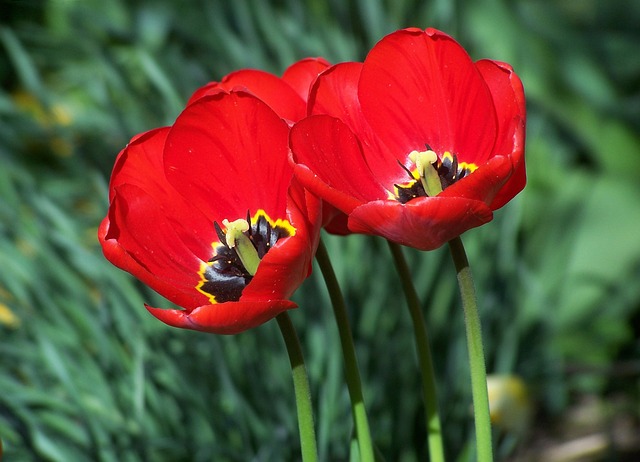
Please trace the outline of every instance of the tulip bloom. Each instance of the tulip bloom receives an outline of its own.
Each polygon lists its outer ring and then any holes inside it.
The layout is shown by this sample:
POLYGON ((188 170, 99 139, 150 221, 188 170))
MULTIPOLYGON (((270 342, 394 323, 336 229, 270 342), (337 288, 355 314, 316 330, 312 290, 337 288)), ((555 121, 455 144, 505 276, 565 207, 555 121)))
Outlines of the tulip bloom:
POLYGON ((297 305, 288 299, 310 273, 319 233, 319 201, 303 189, 294 178, 288 159, 288 124, 268 105, 253 95, 243 91, 226 92, 219 90, 195 99, 180 115, 172 126, 158 129, 134 137, 117 158, 109 187, 110 211, 99 227, 99 238, 105 255, 113 264, 129 272, 171 301, 185 309, 147 308, 152 315, 172 326, 223 334, 233 334, 256 326, 297 305))
POLYGON ((448 35, 433 29, 421 30, 412 28, 398 31, 387 36, 374 46, 363 63, 342 63, 329 68, 318 77, 309 93, 308 116, 292 128, 290 139, 295 174, 307 188, 345 215, 349 232, 380 235, 395 242, 424 250, 434 249, 469 229, 491 221, 494 211, 514 197, 525 185, 524 145, 525 133, 525 99, 521 81, 508 64, 489 60, 473 62, 465 50, 448 35))

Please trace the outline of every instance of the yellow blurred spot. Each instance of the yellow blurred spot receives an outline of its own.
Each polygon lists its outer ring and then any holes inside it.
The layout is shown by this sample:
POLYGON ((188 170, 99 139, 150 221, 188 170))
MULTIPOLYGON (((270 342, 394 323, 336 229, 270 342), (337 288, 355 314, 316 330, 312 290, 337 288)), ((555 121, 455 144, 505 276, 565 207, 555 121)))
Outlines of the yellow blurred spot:
POLYGON ((65 105, 58 102, 47 106, 40 101, 36 96, 23 90, 13 92, 12 97, 15 105, 38 124, 41 128, 45 130, 47 135, 47 143, 50 147, 53 153, 61 157, 69 157, 73 152, 73 146, 71 142, 63 136, 61 136, 61 128, 69 126, 73 121, 73 115, 69 108, 65 105))
POLYGON ((71 113, 68 108, 59 103, 53 105, 50 110, 51 116, 55 123, 61 126, 66 126, 70 125, 73 120, 71 113))
POLYGON ((27 114, 28 114, 39 123, 43 125, 47 124, 48 118, 42 105, 34 95, 25 91, 16 91, 12 96, 15 104, 27 114))
POLYGON ((27 114, 43 126, 48 127, 52 125, 65 126, 70 125, 73 120, 70 110, 64 105, 60 103, 55 103, 48 108, 34 95, 25 91, 20 90, 13 93, 12 96, 14 103, 27 114))
POLYGON ((0 303, 0 324, 3 324, 11 328, 18 328, 20 325, 20 319, 13 313, 9 307, 2 303, 0 303))
POLYGON ((489 375, 487 378, 487 384, 491 421, 497 427, 510 432, 521 434, 528 428, 532 414, 532 404, 526 384, 519 376, 507 374, 501 375, 489 375))
POLYGON ((19 237, 18 238, 15 243, 16 248, 25 256, 31 258, 35 257, 37 253, 35 246, 30 242, 19 237))
POLYGON ((73 147, 71 143, 67 140, 60 137, 53 137, 50 142, 50 146, 52 151, 57 155, 61 157, 69 157, 73 152, 73 147))

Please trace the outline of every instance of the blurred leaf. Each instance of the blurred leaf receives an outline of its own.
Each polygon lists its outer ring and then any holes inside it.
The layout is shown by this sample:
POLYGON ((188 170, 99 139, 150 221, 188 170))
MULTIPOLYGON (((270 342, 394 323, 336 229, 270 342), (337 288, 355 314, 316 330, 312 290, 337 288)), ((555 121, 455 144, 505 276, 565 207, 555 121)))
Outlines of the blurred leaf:
MULTIPOLYGON (((527 188, 518 198, 496 213, 494 221, 463 236, 477 283, 490 371, 521 374, 537 395, 542 414, 562 412, 575 392, 623 388, 624 379, 607 375, 613 361, 638 352, 631 329, 639 314, 640 245, 637 238, 640 107, 637 58, 639 7, 633 2, 518 1, 482 0, 464 5, 448 1, 291 0, 177 3, 171 0, 8 2, 0 37, 0 300, 22 321, 16 329, 0 325, 0 430, 7 460, 104 461, 181 460, 205 461, 298 460, 298 444, 291 381, 281 339, 273 322, 236 337, 218 337, 168 328, 148 315, 142 303, 170 307, 168 302, 104 260, 95 238, 98 224, 106 212, 108 175, 118 152, 134 134, 172 122, 196 87, 245 66, 281 74, 293 59, 321 55, 333 62, 362 59, 377 40, 399 26, 438 27, 454 35, 476 60, 485 57, 511 62, 523 80, 528 97, 527 188), (602 365, 586 374, 567 374, 567 366, 602 365)), ((385 243, 372 237, 325 237, 348 303, 373 433, 387 460, 425 460, 423 411, 410 322, 385 243)), ((466 347, 454 271, 445 248, 426 254, 405 249, 424 309, 434 354, 448 454, 452 460, 472 460, 473 451, 466 347)), ((352 426, 338 336, 319 271, 294 296, 301 307, 292 314, 307 356, 322 460, 347 460, 352 426)))
POLYGON ((21 84, 29 91, 35 94, 42 95, 44 90, 42 86, 38 72, 29 53, 25 49, 11 29, 0 25, 0 42, 4 47, 8 55, 11 60, 16 73, 21 84))

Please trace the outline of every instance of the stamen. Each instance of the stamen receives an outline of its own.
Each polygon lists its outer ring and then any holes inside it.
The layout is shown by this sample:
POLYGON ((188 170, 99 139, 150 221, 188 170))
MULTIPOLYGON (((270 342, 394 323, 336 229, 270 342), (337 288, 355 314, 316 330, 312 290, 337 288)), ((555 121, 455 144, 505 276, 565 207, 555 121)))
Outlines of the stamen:
POLYGON ((220 243, 225 242, 226 238, 225 233, 217 222, 214 222, 214 228, 219 239, 220 243))
POLYGON ((398 163, 403 170, 407 173, 409 177, 413 180, 415 179, 413 174, 410 169, 403 164, 400 160, 397 160, 398 163))

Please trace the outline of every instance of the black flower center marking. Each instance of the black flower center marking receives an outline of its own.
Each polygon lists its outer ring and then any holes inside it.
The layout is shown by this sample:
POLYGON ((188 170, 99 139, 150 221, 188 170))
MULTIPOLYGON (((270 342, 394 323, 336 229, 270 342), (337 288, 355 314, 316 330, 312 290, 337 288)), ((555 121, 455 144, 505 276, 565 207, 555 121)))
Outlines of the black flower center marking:
MULTIPOLYGON (((437 173, 442 189, 443 190, 473 172, 477 167, 475 164, 462 162, 458 162, 456 155, 447 151, 432 165, 437 173)), ((404 183, 394 184, 395 196, 393 198, 404 204, 413 199, 420 197, 428 197, 417 170, 412 171, 399 161, 401 168, 409 175, 410 180, 404 183)), ((427 150, 431 151, 428 145, 427 150)))
MULTIPOLYGON (((213 242, 214 253, 212 258, 207 262, 203 263, 200 272, 201 280, 196 289, 210 298, 211 303, 220 303, 239 300, 243 290, 253 277, 243 264, 239 255, 237 247, 230 247, 227 242, 226 230, 221 227, 218 223, 214 221, 214 225, 219 241, 213 242)), ((273 222, 263 210, 259 210, 252 219, 248 211, 246 220, 250 225, 243 234, 248 238, 260 260, 274 246, 279 239, 295 235, 295 229, 287 220, 279 219, 273 222)))

